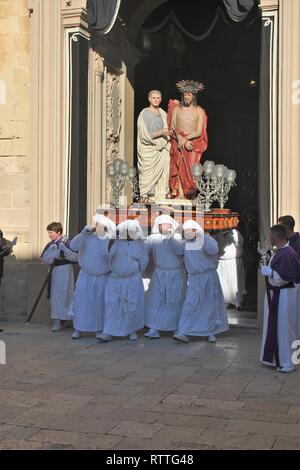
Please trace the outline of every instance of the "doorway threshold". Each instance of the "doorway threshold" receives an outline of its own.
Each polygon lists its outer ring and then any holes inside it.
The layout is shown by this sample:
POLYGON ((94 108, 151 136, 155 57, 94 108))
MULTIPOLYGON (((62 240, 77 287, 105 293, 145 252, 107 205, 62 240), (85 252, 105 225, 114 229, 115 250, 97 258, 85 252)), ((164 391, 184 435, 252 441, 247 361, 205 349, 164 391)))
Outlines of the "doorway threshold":
POLYGON ((227 309, 228 319, 230 327, 244 328, 259 329, 259 326, 257 318, 257 312, 251 311, 238 311, 234 309, 227 309))

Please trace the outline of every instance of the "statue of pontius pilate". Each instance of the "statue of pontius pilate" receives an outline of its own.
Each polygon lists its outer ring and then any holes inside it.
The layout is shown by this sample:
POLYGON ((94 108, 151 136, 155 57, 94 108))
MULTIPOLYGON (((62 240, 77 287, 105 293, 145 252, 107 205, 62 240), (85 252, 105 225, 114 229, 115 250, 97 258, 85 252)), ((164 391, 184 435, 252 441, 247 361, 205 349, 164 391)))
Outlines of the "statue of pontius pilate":
POLYGON ((165 199, 169 191, 170 148, 170 139, 171 133, 168 128, 166 112, 160 106, 162 98, 161 92, 157 90, 151 90, 148 95, 149 107, 143 109, 139 115, 137 125, 137 141, 138 163, 140 192, 141 202, 145 203, 165 199))

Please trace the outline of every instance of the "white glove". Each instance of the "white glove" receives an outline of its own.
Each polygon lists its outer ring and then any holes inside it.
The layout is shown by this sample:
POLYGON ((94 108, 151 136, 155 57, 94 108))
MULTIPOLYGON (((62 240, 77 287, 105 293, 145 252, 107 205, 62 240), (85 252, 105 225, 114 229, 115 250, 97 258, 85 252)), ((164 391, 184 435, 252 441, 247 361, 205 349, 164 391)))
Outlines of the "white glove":
POLYGON ((272 275, 272 270, 270 266, 262 266, 261 269, 261 274, 264 276, 268 276, 268 277, 272 275))
POLYGON ((182 237, 180 233, 179 232, 175 232, 174 235, 175 236, 171 238, 174 238, 176 240, 182 240, 182 237))
POLYGON ((93 231, 93 227, 90 225, 86 225, 81 232, 82 234, 86 234, 94 232, 93 231))

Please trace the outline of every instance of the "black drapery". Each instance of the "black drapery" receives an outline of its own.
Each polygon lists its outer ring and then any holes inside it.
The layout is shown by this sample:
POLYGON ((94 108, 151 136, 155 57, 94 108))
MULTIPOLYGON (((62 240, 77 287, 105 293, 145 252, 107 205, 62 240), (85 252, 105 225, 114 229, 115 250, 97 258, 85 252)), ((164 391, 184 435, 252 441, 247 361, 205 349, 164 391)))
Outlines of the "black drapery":
POLYGON ((86 223, 87 217, 87 143, 88 121, 88 71, 89 41, 78 33, 76 42, 70 38, 70 53, 71 59, 70 64, 71 68, 70 72, 71 86, 70 107, 72 111, 70 118, 70 145, 71 149, 70 160, 70 185, 69 222, 68 232, 71 237, 78 233, 86 223))
MULTIPOLYGON (((162 30, 168 23, 172 23, 182 34, 191 39, 197 41, 203 41, 212 33, 219 19, 224 20, 228 25, 228 17, 233 21, 237 23, 242 22, 247 19, 257 2, 257 0, 222 0, 226 14, 218 1, 203 2, 199 4, 198 9, 200 13, 201 21, 198 15, 191 16, 182 14, 182 7, 178 8, 178 4, 176 5, 170 0, 159 9, 160 15, 151 14, 151 20, 146 20, 142 30, 149 34, 154 34, 162 30), (168 13, 164 15, 164 8, 166 12, 169 6, 170 9, 168 13)), ((192 8, 194 0, 184 1, 187 9, 192 8)))
POLYGON ((272 189, 270 185, 270 123, 272 119, 271 113, 270 90, 270 86, 272 70, 270 68, 270 55, 272 55, 271 28, 265 27, 264 23, 262 23, 260 70, 259 110, 259 137, 258 160, 258 187, 260 203, 259 208, 259 225, 260 231, 259 236, 262 241, 267 239, 268 234, 271 223, 271 212, 270 199, 272 189))
POLYGON ((223 0, 224 5, 230 18, 234 21, 239 22, 244 20, 247 16, 257 1, 258 0, 223 0))
POLYGON ((88 18, 89 29, 98 31, 103 34, 105 34, 109 32, 113 26, 117 16, 120 6, 121 0, 88 0, 86 5, 88 18))

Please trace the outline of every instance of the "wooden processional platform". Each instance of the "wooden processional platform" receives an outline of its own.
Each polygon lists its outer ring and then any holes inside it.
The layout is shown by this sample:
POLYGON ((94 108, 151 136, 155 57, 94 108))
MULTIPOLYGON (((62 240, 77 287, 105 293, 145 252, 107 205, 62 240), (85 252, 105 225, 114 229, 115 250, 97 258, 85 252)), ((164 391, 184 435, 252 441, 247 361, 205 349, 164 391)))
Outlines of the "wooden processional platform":
POLYGON ((145 229, 150 233, 156 217, 162 214, 167 214, 174 218, 179 224, 183 224, 187 219, 193 219, 202 226, 205 232, 216 231, 222 231, 232 229, 237 227, 239 222, 239 214, 228 209, 213 209, 209 211, 201 211, 185 201, 172 200, 172 202, 168 202, 145 204, 135 203, 128 207, 114 208, 116 207, 99 207, 97 212, 105 215, 113 220, 117 224, 127 219, 137 219, 143 229, 145 229))

